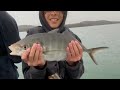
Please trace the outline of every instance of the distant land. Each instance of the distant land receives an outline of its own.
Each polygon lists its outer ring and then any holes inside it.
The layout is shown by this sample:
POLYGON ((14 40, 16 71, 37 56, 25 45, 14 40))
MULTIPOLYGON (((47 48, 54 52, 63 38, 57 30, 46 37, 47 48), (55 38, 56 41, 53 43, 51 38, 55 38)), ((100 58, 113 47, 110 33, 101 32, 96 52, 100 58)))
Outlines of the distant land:
MULTIPOLYGON (((96 21, 85 21, 78 23, 68 24, 64 25, 70 28, 84 27, 94 26, 103 25, 113 24, 117 24, 120 23, 120 21, 111 21, 103 20, 100 20, 96 21)), ((35 27, 37 26, 31 25, 20 25, 18 26, 19 32, 25 32, 30 29, 35 27)))
POLYGON ((70 28, 81 27, 85 27, 92 26, 103 25, 112 24, 116 24, 120 23, 120 21, 110 21, 104 20, 101 20, 97 21, 85 21, 78 23, 65 25, 70 28))

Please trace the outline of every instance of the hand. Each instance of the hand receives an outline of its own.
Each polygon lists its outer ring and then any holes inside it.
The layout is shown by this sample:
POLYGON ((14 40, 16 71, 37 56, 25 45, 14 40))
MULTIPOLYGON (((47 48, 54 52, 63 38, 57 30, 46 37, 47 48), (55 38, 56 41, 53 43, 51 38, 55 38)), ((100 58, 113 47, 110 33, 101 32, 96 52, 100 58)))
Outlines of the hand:
POLYGON ((43 50, 43 49, 40 44, 34 44, 32 48, 30 49, 31 48, 28 49, 23 53, 21 59, 22 57, 22 60, 30 66, 37 66, 44 67, 45 63, 46 63, 42 56, 43 50))
POLYGON ((83 51, 83 50, 78 41, 74 41, 72 40, 69 44, 66 50, 67 52, 67 59, 66 60, 69 65, 74 65, 74 64, 82 59, 83 51))

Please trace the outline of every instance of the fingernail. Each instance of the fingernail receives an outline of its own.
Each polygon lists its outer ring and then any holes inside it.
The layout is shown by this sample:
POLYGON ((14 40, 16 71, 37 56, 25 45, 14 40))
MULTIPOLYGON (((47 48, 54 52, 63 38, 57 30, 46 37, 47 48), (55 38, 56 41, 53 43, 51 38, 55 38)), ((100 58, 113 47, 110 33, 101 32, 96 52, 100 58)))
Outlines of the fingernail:
POLYGON ((38 49, 41 49, 41 45, 39 43, 38 45, 38 49))
POLYGON ((37 47, 40 47, 39 43, 38 45, 37 43, 37 47))
POLYGON ((74 41, 77 43, 78 43, 78 41, 74 41))
POLYGON ((72 39, 71 43, 75 42, 73 41, 72 39))
POLYGON ((30 51, 30 48, 29 48, 25 51, 30 51))
POLYGON ((36 44, 36 43, 34 43, 33 45, 35 48, 36 44))
POLYGON ((69 46, 71 43, 70 41, 69 46))
POLYGON ((41 47, 42 47, 40 43, 39 45, 41 47))
POLYGON ((69 50, 69 47, 65 48, 68 50, 69 50))
POLYGON ((69 46, 71 46, 71 43, 69 43, 69 46))

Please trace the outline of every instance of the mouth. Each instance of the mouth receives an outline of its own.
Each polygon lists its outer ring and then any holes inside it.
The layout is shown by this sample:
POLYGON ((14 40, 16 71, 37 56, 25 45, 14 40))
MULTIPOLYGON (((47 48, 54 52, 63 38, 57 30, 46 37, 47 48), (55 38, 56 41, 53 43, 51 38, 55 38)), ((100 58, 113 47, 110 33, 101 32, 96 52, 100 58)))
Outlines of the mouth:
POLYGON ((53 22, 56 22, 60 19, 54 18, 50 18, 52 19, 48 19, 53 22))

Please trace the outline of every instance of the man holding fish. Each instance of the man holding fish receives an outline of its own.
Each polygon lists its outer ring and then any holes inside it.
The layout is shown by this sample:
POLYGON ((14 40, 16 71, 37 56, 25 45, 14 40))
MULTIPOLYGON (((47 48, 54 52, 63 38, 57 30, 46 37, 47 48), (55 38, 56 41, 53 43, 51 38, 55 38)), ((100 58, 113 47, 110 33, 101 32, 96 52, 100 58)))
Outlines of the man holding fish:
MULTIPOLYGON (((32 47, 27 49, 22 55, 23 65, 23 72, 25 79, 50 79, 49 77, 54 75, 57 74, 59 78, 64 79, 80 79, 84 72, 83 60, 82 59, 83 51, 81 46, 78 41, 82 42, 81 41, 76 35, 74 36, 78 39, 76 40, 72 40, 68 45, 66 48, 66 51, 67 55, 66 60, 62 61, 49 61, 45 60, 43 56, 42 56, 44 49, 40 43, 34 43, 32 47)), ((58 29, 58 33, 62 33, 67 29, 64 27, 67 16, 67 11, 39 11, 39 16, 42 26, 43 27, 36 27, 36 30, 34 27, 33 29, 28 31, 28 35, 27 36, 38 33, 49 33, 50 31, 58 29)), ((57 77, 56 79, 58 79, 57 77)))

